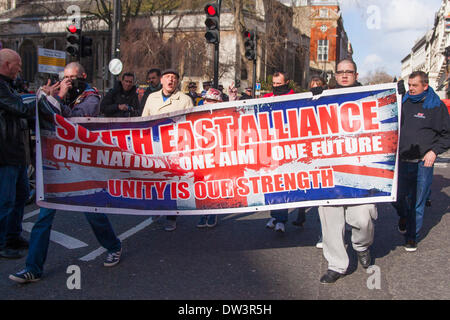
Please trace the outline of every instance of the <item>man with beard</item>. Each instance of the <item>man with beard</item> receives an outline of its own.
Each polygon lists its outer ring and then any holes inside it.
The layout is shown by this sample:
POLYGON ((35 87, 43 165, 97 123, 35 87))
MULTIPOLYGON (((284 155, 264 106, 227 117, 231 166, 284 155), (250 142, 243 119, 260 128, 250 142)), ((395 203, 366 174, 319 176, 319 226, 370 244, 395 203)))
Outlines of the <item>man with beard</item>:
MULTIPOLYGON (((99 115, 100 107, 100 97, 97 90, 89 86, 86 81, 87 75, 82 65, 77 62, 74 62, 67 65, 64 70, 64 80, 53 85, 49 83, 41 88, 46 94, 54 96, 60 103, 63 117, 94 117, 99 115), (66 105, 63 101, 67 101, 66 105)), ((47 255, 49 244, 51 228, 56 211, 55 209, 41 208, 37 221, 32 229, 29 244, 29 249, 25 269, 9 276, 11 280, 20 283, 34 282, 40 280, 43 272, 43 268, 47 255)), ((111 267, 119 263, 122 250, 121 241, 117 238, 113 229, 106 215, 102 213, 87 212, 85 215, 97 239, 102 246, 107 249, 108 254, 104 262, 104 267, 111 267)))

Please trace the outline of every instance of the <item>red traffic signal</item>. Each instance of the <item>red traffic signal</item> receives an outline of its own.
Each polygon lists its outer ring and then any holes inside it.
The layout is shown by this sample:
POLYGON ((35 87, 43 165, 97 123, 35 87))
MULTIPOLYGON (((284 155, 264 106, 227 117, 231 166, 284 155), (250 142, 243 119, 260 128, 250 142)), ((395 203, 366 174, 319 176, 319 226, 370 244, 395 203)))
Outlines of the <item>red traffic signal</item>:
POLYGON ((243 36, 244 36, 245 56, 248 60, 256 60, 256 48, 255 33, 252 31, 244 31, 243 36))
POLYGON ((209 4, 205 6, 205 13, 210 16, 216 16, 218 15, 218 11, 217 6, 216 4, 209 4))
POLYGON ((220 35, 219 31, 220 27, 220 22, 219 15, 220 15, 218 7, 216 4, 208 4, 205 6, 206 20, 205 19, 206 30, 205 37, 207 42, 210 43, 218 44, 220 41, 220 35))
POLYGON ((69 25, 68 28, 67 28, 70 33, 76 33, 78 32, 78 28, 74 25, 69 25))
POLYGON ((244 33, 244 37, 250 40, 254 40, 254 32, 249 31, 245 31, 244 33))
POLYGON ((66 42, 66 51, 72 56, 79 58, 80 50, 80 39, 81 29, 77 28, 77 26, 73 24, 71 24, 67 27, 66 42))

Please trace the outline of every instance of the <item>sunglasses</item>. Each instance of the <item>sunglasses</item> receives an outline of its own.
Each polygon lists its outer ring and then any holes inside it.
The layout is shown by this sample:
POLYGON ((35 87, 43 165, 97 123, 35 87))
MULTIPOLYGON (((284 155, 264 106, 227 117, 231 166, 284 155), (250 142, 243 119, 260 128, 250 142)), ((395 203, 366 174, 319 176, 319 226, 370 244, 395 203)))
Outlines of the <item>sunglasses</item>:
POLYGON ((339 70, 341 71, 336 71, 336 74, 341 75, 346 74, 350 75, 355 73, 355 71, 347 70, 343 71, 345 70, 339 70))

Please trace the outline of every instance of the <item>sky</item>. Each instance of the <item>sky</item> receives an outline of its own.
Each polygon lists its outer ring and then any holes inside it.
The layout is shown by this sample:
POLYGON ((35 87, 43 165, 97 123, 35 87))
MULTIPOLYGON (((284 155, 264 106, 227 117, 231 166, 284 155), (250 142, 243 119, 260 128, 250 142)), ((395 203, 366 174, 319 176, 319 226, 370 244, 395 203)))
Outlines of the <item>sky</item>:
MULTIPOLYGON (((435 15, 442 4, 442 0, 339 0, 340 7, 347 35, 352 45, 354 53, 353 58, 357 64, 360 78, 371 72, 382 70, 393 76, 401 76, 401 60, 409 54, 415 42, 433 28, 435 15)), ((293 0, 278 0, 288 5, 293 0)))
POLYGON ((401 76, 401 60, 409 54, 415 42, 433 28, 435 15, 442 4, 442 0, 347 0, 341 0, 340 5, 345 29, 354 51, 353 58, 357 64, 360 77, 365 77, 370 71, 382 70, 393 76, 401 76))

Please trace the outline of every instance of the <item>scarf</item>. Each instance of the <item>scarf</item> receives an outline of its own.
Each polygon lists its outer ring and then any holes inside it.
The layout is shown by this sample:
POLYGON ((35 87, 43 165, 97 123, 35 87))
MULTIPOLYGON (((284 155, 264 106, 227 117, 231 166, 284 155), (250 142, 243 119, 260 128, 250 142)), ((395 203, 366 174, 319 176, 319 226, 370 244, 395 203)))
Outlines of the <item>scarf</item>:
POLYGON ((402 101, 404 103, 409 99, 411 102, 416 103, 423 101, 424 101, 423 106, 424 109, 432 109, 440 106, 441 105, 441 101, 439 97, 431 87, 429 86, 427 90, 426 90, 420 94, 416 95, 409 95, 409 90, 403 98, 402 101))
POLYGON ((285 84, 285 85, 275 87, 274 85, 273 88, 273 93, 275 96, 284 95, 290 92, 289 84, 285 84))

